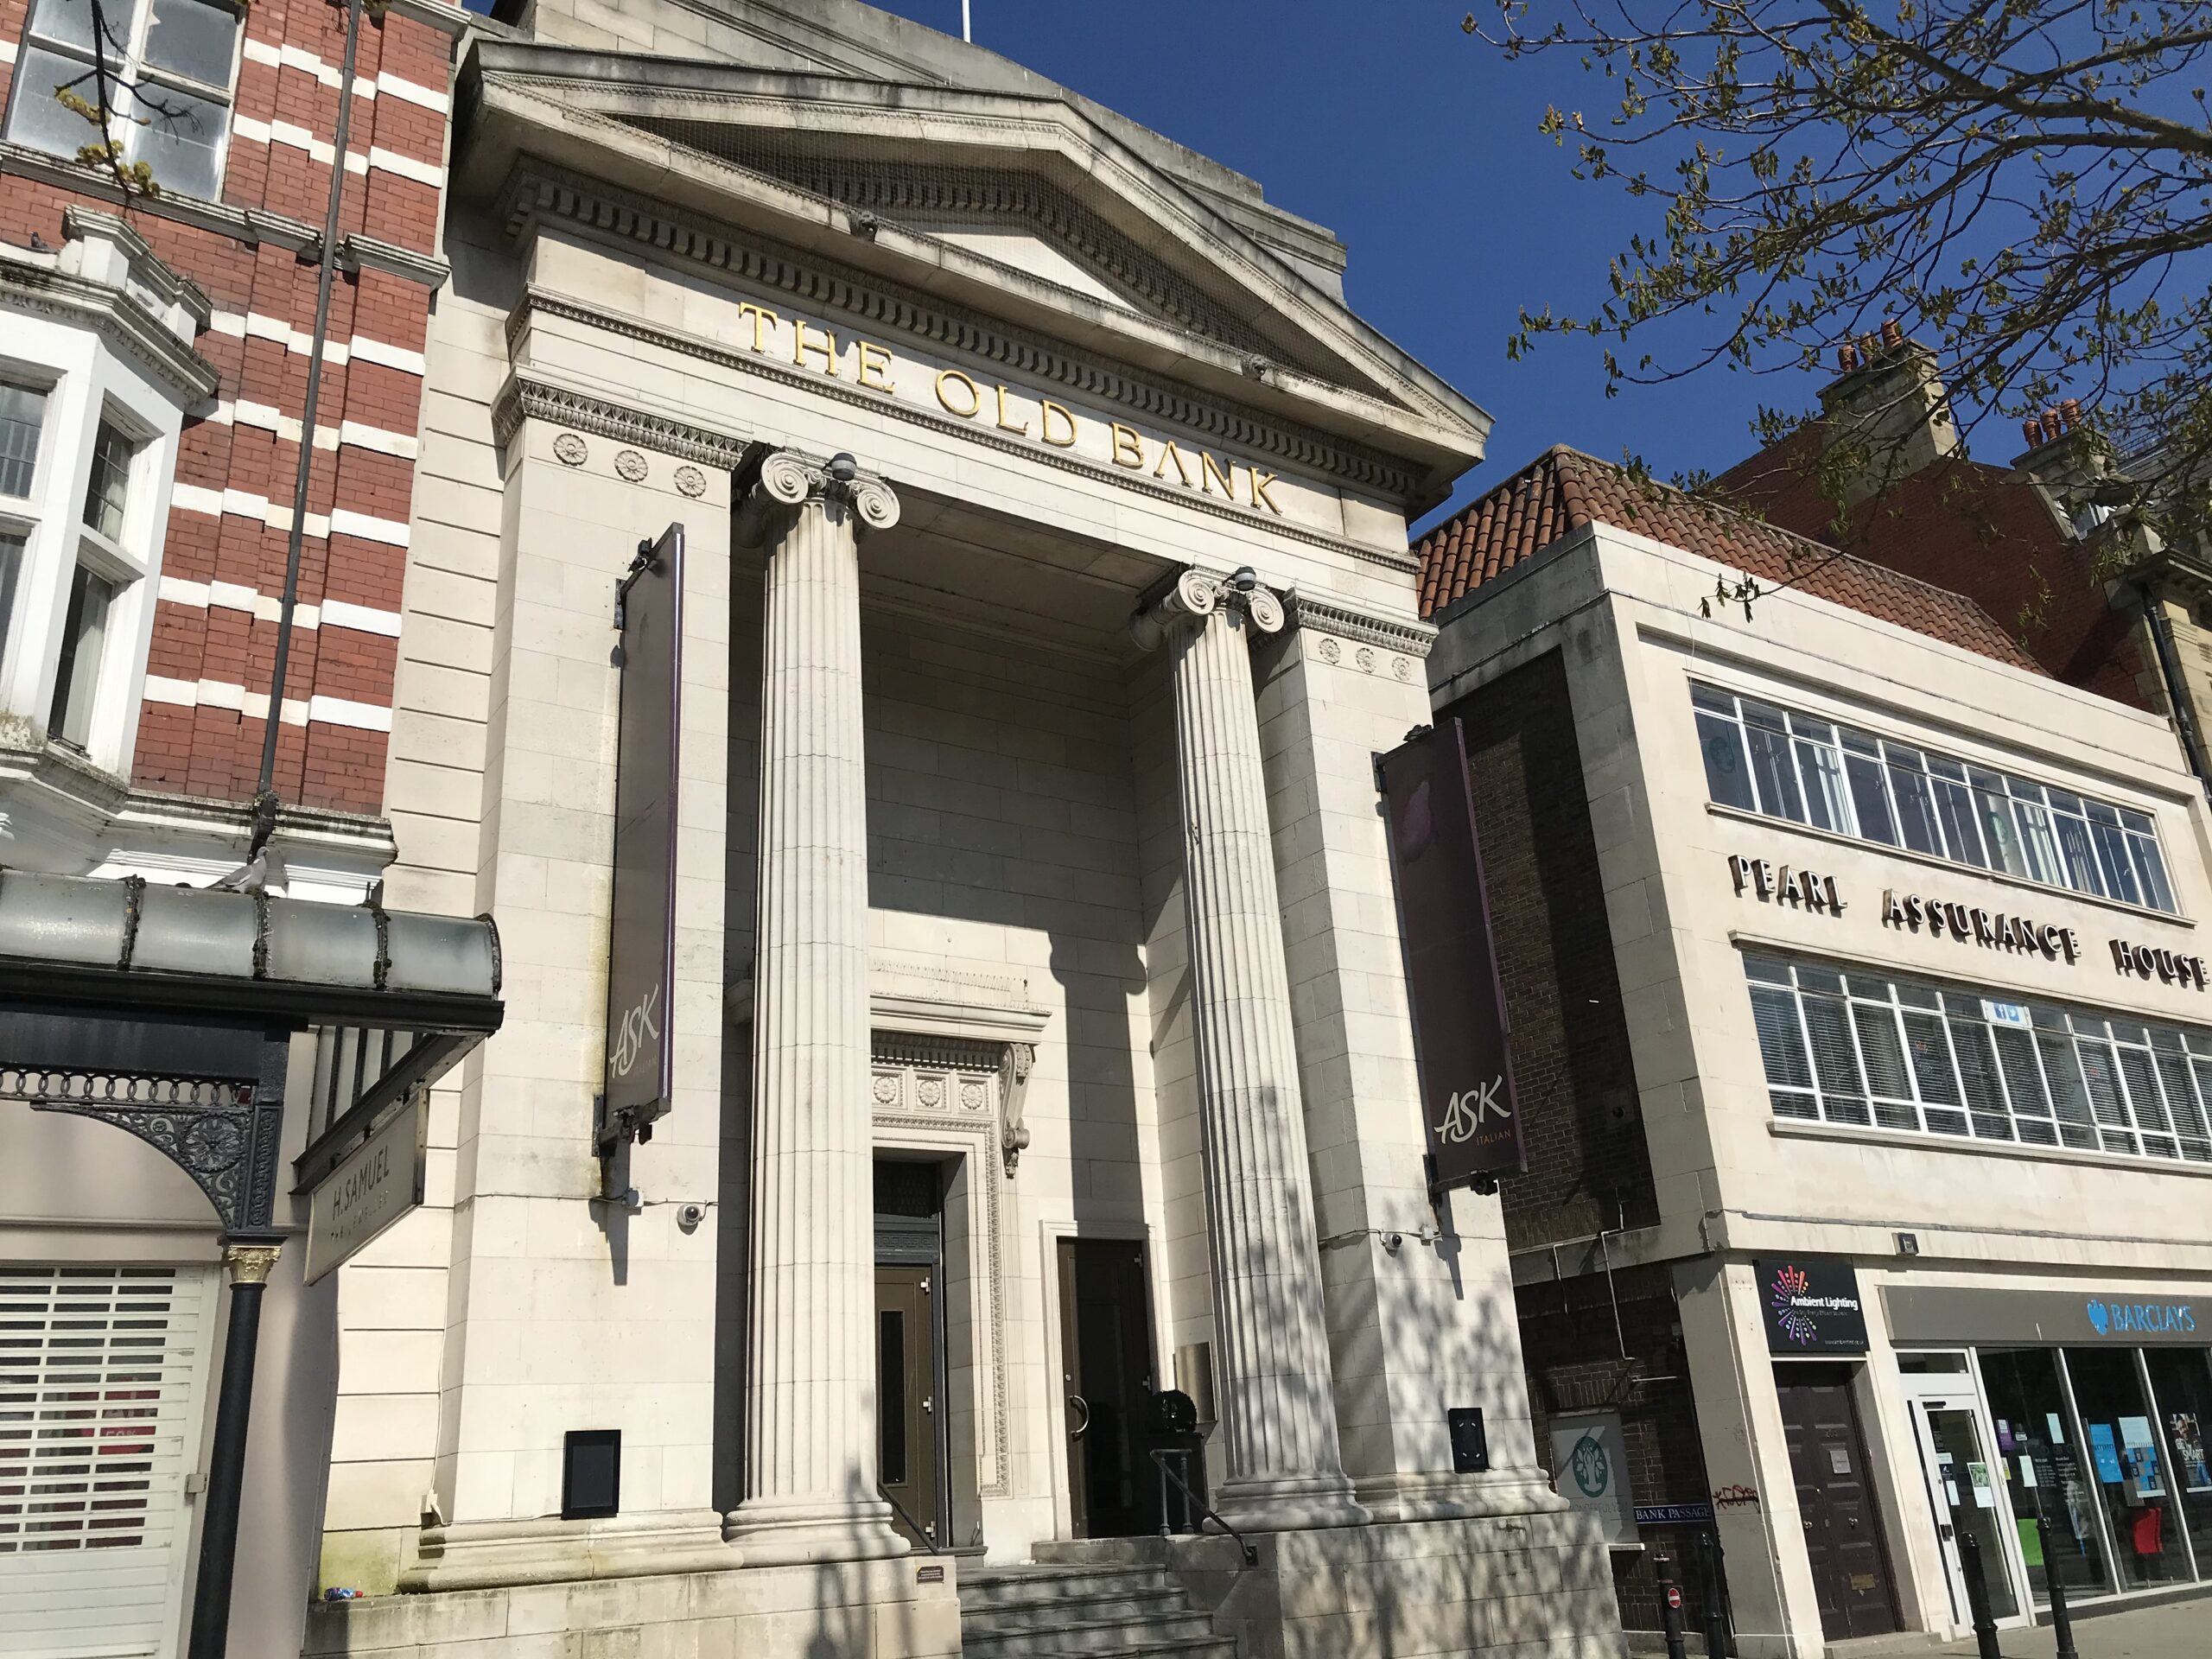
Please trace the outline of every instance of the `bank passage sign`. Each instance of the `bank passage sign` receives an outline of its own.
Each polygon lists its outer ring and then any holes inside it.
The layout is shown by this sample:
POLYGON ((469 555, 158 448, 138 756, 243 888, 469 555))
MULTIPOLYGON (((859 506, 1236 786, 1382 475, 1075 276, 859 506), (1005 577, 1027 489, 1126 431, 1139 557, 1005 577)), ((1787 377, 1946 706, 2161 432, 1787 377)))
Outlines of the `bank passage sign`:
POLYGON ((1385 803, 1434 1188, 1492 1182, 1500 1174, 1522 1172, 1527 1165, 1510 1059, 1505 1005, 1491 927, 1461 727, 1452 720, 1417 733, 1377 762, 1378 781, 1385 803))

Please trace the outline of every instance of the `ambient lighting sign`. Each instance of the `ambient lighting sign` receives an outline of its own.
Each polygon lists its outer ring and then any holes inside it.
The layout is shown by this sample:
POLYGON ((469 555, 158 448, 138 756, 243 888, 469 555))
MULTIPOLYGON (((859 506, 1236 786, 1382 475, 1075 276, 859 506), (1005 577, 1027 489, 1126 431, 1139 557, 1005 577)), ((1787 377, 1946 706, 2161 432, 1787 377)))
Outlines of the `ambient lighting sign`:
POLYGON ((1862 1300, 1854 1268, 1849 1263, 1793 1258, 1757 1262, 1755 1268, 1770 1353, 1780 1355, 1861 1354, 1868 1351, 1868 1341, 1862 1300))

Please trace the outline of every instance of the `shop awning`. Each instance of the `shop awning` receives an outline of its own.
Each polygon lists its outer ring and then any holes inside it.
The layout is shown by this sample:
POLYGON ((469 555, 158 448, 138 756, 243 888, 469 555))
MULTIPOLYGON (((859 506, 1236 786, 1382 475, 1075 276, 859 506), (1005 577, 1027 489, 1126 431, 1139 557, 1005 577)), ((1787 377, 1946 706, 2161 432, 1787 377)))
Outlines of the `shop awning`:
POLYGON ((10 870, 0 872, 0 1098, 111 1122, 160 1148, 200 1184, 232 1236, 268 1229, 278 1183, 276 1159, 292 1037, 309 1032, 317 1044, 308 1143, 287 1185, 310 1188, 365 1135, 384 1108, 435 1079, 501 1023, 499 944, 493 921, 386 911, 377 896, 354 908, 228 891, 10 870))

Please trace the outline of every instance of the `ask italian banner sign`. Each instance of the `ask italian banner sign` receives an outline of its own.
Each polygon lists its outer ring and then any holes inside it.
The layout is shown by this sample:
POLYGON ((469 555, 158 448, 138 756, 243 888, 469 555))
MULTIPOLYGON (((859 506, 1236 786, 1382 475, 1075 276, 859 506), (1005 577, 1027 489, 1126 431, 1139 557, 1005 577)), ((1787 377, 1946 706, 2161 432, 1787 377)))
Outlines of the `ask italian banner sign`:
POLYGON ((684 530, 672 524, 657 540, 645 543, 618 590, 616 617, 620 635, 620 702, 609 957, 607 1054, 602 1134, 620 1124, 626 1134, 648 1134, 652 1122, 669 1109, 671 1084, 671 1046, 668 1010, 673 976, 678 744, 680 725, 684 530))
POLYGON ((1376 760, 1378 784, 1383 795, 1413 1019, 1433 1188, 1492 1183, 1500 1175, 1526 1170, 1525 1149, 1514 1090, 1503 993, 1491 930, 1461 726, 1449 719, 1435 728, 1417 729, 1403 745, 1376 760))

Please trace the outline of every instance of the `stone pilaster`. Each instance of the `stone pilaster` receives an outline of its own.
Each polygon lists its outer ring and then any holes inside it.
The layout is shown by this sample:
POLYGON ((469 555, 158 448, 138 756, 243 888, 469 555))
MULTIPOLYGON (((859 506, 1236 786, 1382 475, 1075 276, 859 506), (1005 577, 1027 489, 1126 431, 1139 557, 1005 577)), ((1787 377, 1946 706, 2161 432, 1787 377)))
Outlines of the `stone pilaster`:
POLYGON ((1228 581, 1190 569, 1133 626, 1140 645, 1167 648, 1173 673, 1202 1141, 1215 1296, 1217 1390, 1225 1429, 1228 1475, 1217 1505, 1236 1524, 1266 1529, 1346 1525, 1366 1520, 1341 1467, 1289 992, 1248 640, 1283 626, 1281 605, 1245 572, 1228 581))
POLYGON ((889 487, 841 455, 825 463, 785 451, 768 456, 738 522, 741 539, 766 548, 752 1106, 752 1198, 743 1500, 728 1519, 728 1535, 753 1563, 848 1560, 905 1552, 877 1487, 866 815, 857 533, 896 523, 899 505, 889 487))

